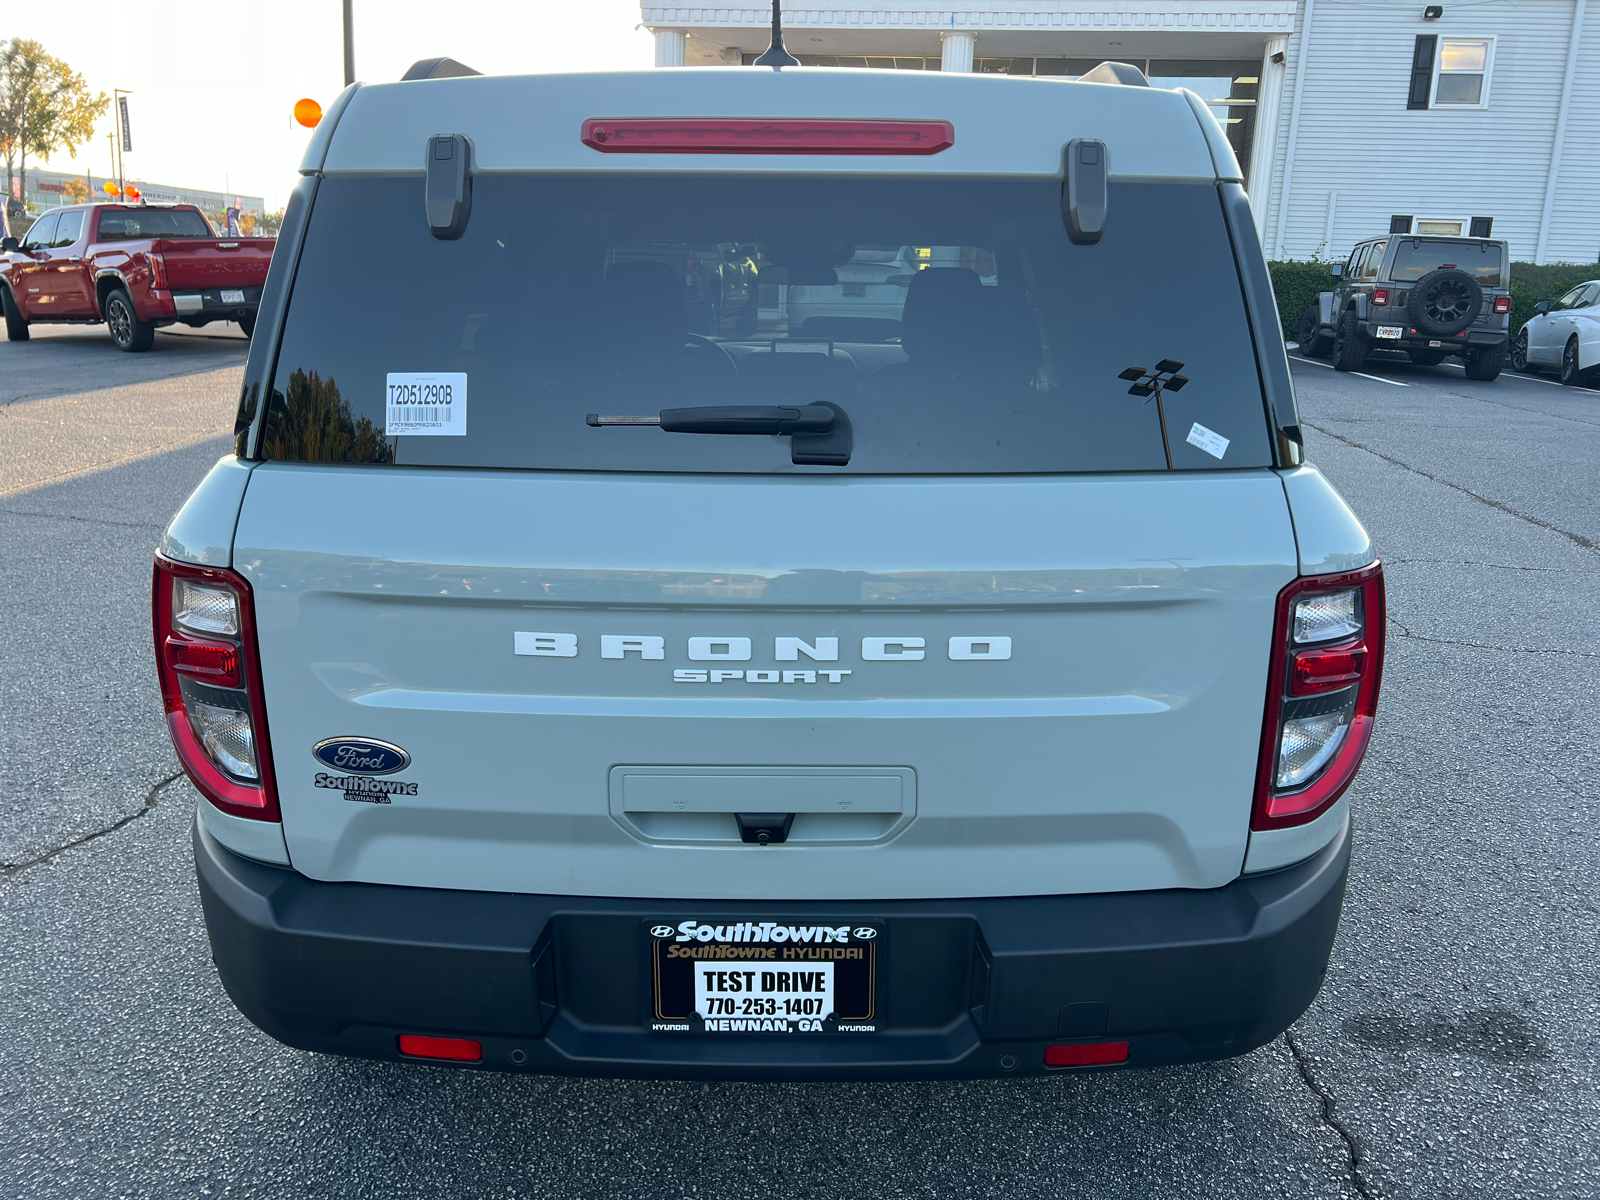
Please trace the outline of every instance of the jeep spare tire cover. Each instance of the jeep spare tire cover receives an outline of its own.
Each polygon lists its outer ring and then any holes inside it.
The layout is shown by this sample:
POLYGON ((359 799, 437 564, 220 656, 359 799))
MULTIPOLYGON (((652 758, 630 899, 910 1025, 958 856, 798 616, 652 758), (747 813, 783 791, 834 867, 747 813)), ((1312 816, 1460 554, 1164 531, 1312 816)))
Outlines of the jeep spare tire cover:
POLYGON ((1445 267, 1430 272, 1419 279, 1408 296, 1407 307, 1410 322, 1420 333, 1432 337, 1452 336, 1465 330, 1479 316, 1484 300, 1483 289, 1471 273, 1457 268, 1445 267))

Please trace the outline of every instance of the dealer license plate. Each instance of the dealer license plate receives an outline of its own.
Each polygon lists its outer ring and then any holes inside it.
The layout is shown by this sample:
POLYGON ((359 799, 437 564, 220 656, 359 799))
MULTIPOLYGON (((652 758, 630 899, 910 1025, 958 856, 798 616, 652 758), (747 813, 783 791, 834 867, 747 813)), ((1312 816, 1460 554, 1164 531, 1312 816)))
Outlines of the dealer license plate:
POLYGON ((1378 326, 1376 332, 1376 338, 1398 340, 1403 336, 1403 327, 1399 326, 1378 326))
POLYGON ((221 299, 223 303, 243 304, 245 301, 244 291, 240 290, 225 290, 221 292, 221 299))
POLYGON ((750 919, 693 919, 645 924, 652 983, 650 1029, 663 1033, 744 1034, 807 1033, 871 1033, 877 1030, 877 972, 883 937, 882 924, 871 922, 806 923, 750 919))

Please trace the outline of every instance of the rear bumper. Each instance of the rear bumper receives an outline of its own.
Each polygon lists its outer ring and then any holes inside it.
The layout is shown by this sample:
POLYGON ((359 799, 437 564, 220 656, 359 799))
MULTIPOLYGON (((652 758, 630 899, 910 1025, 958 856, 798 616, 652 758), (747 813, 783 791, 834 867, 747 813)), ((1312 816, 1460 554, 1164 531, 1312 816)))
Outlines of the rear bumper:
POLYGON ((475 1038, 484 1048, 478 1068, 593 1076, 693 1079, 839 1080, 990 1077, 1044 1073, 1043 1048, 1070 1041, 1127 1041, 1130 1067, 1232 1057, 1260 1046, 1287 1028, 1317 996, 1335 936, 1351 853, 1350 827, 1309 861, 1212 890, 912 902, 681 902, 483 893, 322 882, 234 855, 197 825, 194 837, 198 880, 213 953, 223 985, 244 1015, 276 1039, 301 1049, 397 1061, 399 1033, 475 1038), (685 918, 880 920, 885 927, 877 1032, 872 1034, 714 1036, 646 1031, 648 973, 641 924, 685 918))
POLYGON ((1402 311, 1390 320, 1386 314, 1363 322, 1363 329, 1375 349, 1423 350, 1442 349, 1449 353, 1460 353, 1467 349, 1504 344, 1508 339, 1507 329, 1470 329, 1453 337, 1431 338, 1417 333, 1407 324, 1402 311), (1399 338, 1383 337, 1379 335, 1379 328, 1392 329, 1398 327, 1402 332, 1399 338))
POLYGON ((173 289, 170 295, 170 304, 163 305, 163 316, 174 316, 179 319, 225 320, 253 314, 259 309, 261 286, 251 286, 234 289, 173 289), (224 299, 224 293, 238 292, 242 300, 224 299))

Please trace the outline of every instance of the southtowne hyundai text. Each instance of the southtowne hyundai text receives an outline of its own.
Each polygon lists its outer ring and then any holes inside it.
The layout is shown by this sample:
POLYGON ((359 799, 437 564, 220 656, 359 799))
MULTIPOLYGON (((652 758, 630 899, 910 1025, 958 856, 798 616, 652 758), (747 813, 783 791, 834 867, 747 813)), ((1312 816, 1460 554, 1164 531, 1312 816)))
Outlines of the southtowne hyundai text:
POLYGON ((201 799, 193 847, 220 980, 252 1022, 294 1047, 373 1058, 582 1075, 778 1079, 983 1077, 1236 1056, 1279 1034, 1316 996, 1335 934, 1351 850, 1347 790, 1369 741, 1384 649, 1383 575, 1359 521, 1303 455, 1275 304, 1233 153, 1200 100, 1108 66, 1081 82, 852 70, 724 70, 433 79, 349 88, 314 135, 275 253, 245 376, 236 441, 165 532, 154 572, 155 635, 170 732, 201 799))

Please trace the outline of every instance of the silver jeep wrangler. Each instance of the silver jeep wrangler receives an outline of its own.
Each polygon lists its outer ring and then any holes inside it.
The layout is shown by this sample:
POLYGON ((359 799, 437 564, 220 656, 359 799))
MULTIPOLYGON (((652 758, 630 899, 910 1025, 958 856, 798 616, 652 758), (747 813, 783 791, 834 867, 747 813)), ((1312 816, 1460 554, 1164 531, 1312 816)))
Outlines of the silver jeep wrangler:
POLYGON ((1383 575, 1363 527, 1302 452, 1268 272, 1227 140, 1200 100, 1107 71, 1102 82, 757 68, 418 80, 347 89, 317 132, 288 210, 246 370, 235 449, 202 483, 163 536, 154 576, 155 640, 173 743, 201 795, 194 839, 200 891, 221 982, 251 1021, 289 1045, 331 1053, 509 1071, 680 1078, 857 1079, 980 1077, 1172 1063, 1245 1053, 1283 1031, 1317 995, 1335 933, 1351 851, 1348 788, 1371 734, 1384 653, 1383 575), (754 310, 733 322, 692 316, 718 246, 754 264, 754 310), (1202 302, 1151 307, 1155 280, 1202 302))

